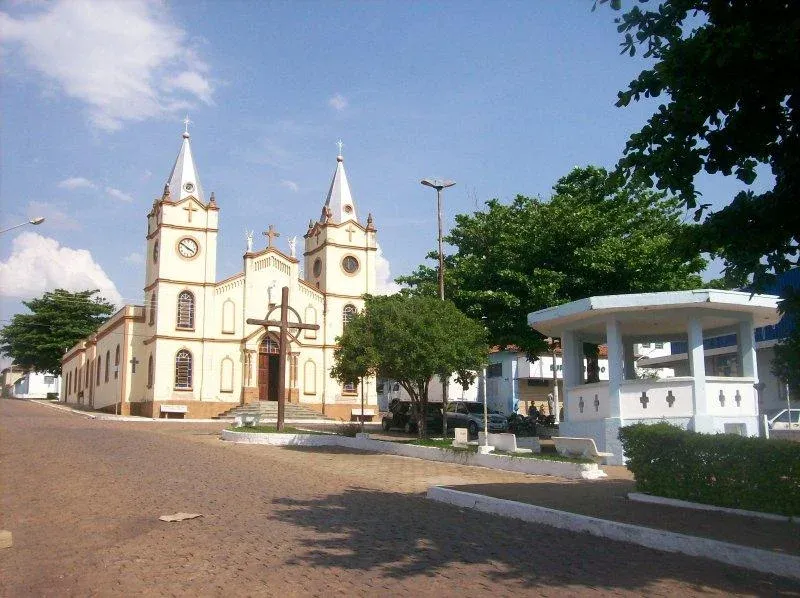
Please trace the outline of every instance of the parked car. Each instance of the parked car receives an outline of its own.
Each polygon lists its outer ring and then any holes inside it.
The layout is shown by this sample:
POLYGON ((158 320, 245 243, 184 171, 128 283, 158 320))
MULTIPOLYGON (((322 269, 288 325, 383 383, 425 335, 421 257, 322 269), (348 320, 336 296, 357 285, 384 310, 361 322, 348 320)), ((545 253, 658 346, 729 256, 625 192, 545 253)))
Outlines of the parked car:
POLYGON ((786 429, 800 427, 800 408, 792 408, 774 411, 767 414, 769 429, 786 429))
MULTIPOLYGON (((417 431, 417 421, 413 414, 413 403, 409 401, 403 401, 396 399, 389 404, 389 412, 382 419, 382 428, 385 432, 398 427, 407 433, 413 433, 417 431)), ((441 405, 436 403, 429 403, 427 406, 426 426, 428 431, 442 431, 442 416, 441 405)))
MULTIPOLYGON (((452 401, 448 403, 447 412, 447 419, 448 429, 453 428, 467 428, 468 432, 471 436, 476 436, 479 430, 484 430, 484 406, 482 402, 472 401, 452 401)), ((508 428, 508 421, 506 417, 499 412, 490 410, 488 416, 488 428, 489 432, 505 432, 508 428)))

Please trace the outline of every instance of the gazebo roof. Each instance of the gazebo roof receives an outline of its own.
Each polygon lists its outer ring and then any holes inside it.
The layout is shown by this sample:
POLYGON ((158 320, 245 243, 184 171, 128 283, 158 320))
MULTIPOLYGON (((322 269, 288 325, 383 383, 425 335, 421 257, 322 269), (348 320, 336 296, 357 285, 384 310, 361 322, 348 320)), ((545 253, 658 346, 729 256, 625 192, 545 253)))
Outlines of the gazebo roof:
POLYGON ((754 327, 776 324, 780 317, 777 311, 779 297, 772 295, 762 295, 745 292, 708 289, 696 290, 599 296, 591 297, 530 313, 527 324, 545 335, 557 337, 566 329, 579 331, 590 336, 604 337, 606 319, 613 314, 620 322, 623 335, 667 338, 685 335, 690 316, 699 317, 702 321, 704 330, 725 329, 735 325, 748 315, 752 315, 754 327))

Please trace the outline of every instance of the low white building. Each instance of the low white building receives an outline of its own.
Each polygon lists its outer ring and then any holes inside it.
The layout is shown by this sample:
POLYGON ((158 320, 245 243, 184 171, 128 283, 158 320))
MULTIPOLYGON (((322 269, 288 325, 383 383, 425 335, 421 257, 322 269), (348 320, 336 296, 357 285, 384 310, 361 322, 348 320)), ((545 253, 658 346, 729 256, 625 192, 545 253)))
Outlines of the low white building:
POLYGON ((528 324, 546 336, 560 337, 564 358, 564 418, 559 429, 562 436, 593 437, 599 450, 615 453, 611 463, 622 464, 623 458, 618 432, 620 427, 639 422, 650 423, 665 421, 699 432, 728 432, 752 435, 759 434, 757 384, 759 379, 753 328, 775 324, 779 319, 776 296, 733 291, 695 290, 685 291, 592 297, 528 314, 528 324), (635 344, 654 342, 686 342, 689 367, 688 375, 654 379, 639 379, 636 373, 635 344), (703 340, 724 334, 737 334, 737 369, 734 376, 707 376, 703 340), (585 383, 582 348, 583 342, 607 345, 608 354, 608 381, 585 383))
POLYGON ((13 386, 13 396, 16 398, 39 399, 45 399, 51 393, 57 395, 60 393, 61 377, 49 373, 29 372, 18 379, 13 386))

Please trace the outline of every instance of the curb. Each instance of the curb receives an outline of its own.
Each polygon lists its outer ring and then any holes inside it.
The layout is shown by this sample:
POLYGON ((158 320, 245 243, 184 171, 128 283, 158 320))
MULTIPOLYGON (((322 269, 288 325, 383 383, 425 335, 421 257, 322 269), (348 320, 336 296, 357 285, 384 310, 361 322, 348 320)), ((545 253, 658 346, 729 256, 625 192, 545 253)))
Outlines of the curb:
POLYGON ((566 530, 629 543, 658 550, 705 558, 734 566, 793 579, 800 580, 800 557, 731 543, 602 519, 519 502, 479 495, 437 486, 429 487, 427 495, 428 499, 478 511, 550 526, 566 530))
POLYGON ((627 493, 627 498, 638 502, 698 510, 702 510, 775 521, 784 522, 791 522, 796 524, 800 524, 800 517, 796 516, 787 516, 778 514, 725 507, 718 506, 664 497, 635 492, 627 493))

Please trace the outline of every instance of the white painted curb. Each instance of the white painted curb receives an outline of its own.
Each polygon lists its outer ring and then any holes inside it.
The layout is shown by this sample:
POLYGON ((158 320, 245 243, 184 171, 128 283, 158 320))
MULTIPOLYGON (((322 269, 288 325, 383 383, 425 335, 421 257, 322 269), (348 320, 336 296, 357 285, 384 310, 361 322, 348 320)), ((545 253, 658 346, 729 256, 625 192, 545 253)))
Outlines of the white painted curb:
POLYGON ((792 522, 800 525, 800 517, 795 516, 793 517, 770 513, 724 507, 694 502, 645 494, 641 493, 632 492, 627 494, 628 498, 634 501, 690 509, 710 511, 782 522, 792 522))
POLYGON ((658 550, 711 559, 726 564, 793 579, 800 580, 800 557, 720 541, 591 517, 524 503, 480 495, 436 486, 428 489, 427 498, 460 507, 546 525, 574 532, 588 533, 595 536, 634 544, 658 550))
POLYGON ((222 439, 239 443, 256 444, 266 444, 274 446, 341 446, 354 449, 422 459, 426 460, 467 465, 537 475, 548 475, 572 479, 599 479, 607 476, 595 463, 574 463, 558 461, 543 460, 532 458, 490 454, 483 455, 469 452, 447 450, 434 447, 427 447, 387 441, 374 440, 367 437, 352 438, 338 435, 256 433, 222 430, 222 439))

